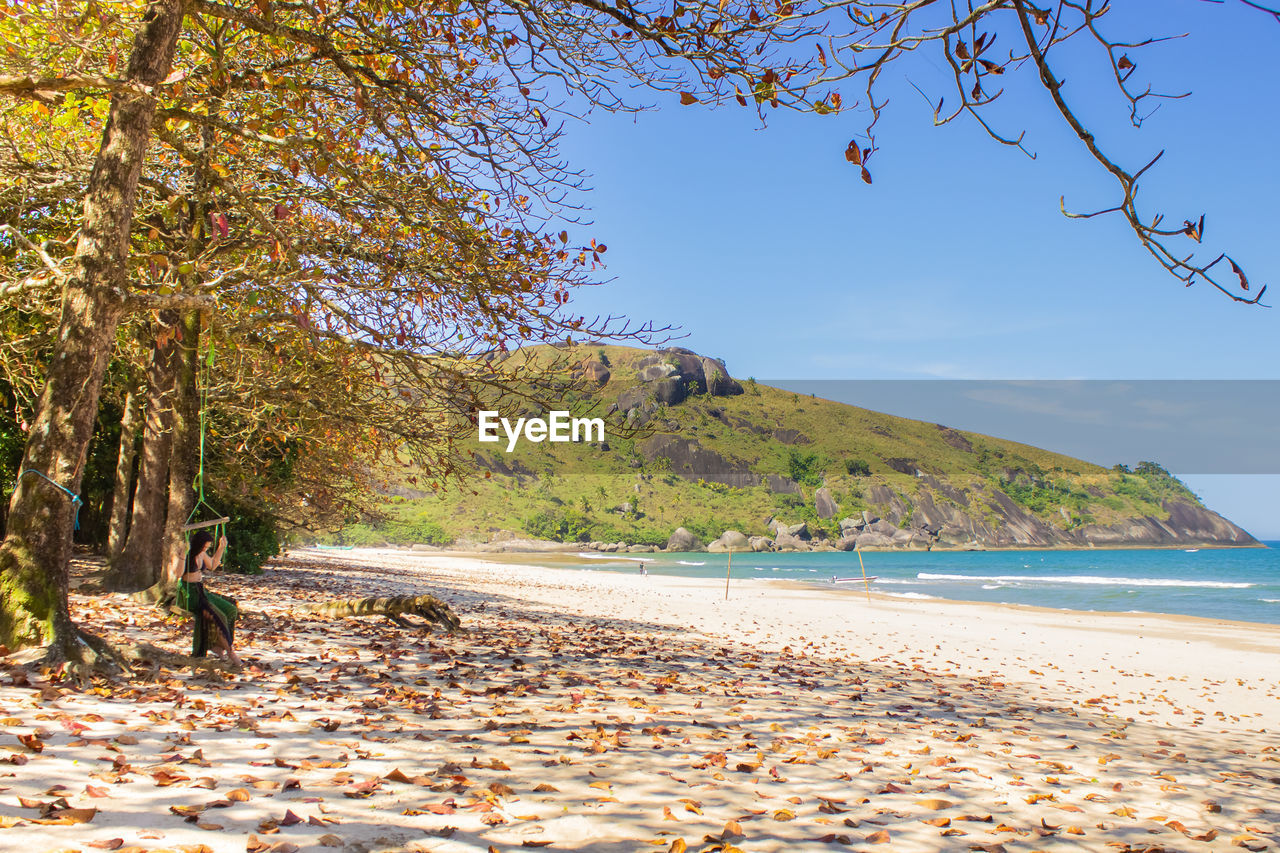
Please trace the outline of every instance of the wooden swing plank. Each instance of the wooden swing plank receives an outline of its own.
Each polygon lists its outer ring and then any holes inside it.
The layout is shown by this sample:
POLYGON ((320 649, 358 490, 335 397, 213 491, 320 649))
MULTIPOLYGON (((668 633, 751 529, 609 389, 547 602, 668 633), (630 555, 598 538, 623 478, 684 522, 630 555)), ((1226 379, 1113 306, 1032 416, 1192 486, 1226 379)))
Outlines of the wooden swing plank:
POLYGON ((230 522, 230 517, 222 517, 211 520, 186 524, 182 527, 183 532, 190 532, 199 529, 227 524, 230 522))

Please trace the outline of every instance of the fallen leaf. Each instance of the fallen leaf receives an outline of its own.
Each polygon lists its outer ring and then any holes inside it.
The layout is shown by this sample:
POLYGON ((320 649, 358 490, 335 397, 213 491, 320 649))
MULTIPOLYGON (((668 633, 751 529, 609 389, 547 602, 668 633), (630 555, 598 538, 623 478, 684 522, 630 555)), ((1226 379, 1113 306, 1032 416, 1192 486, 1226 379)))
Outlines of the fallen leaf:
POLYGON ((929 810, 941 810, 953 807, 955 803, 944 799, 936 798, 927 798, 929 799, 918 800, 915 804, 920 806, 929 810))

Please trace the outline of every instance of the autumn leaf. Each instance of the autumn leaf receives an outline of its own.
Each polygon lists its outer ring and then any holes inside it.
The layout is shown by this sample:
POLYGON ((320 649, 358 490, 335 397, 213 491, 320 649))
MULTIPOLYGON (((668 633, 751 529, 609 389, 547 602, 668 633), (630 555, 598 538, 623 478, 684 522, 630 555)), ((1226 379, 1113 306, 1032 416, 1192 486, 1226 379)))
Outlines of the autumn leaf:
POLYGON ((1250 284, 1246 275, 1233 259, 1228 256, 1227 259, 1229 262, 1233 271, 1238 277, 1241 288, 1246 291, 1250 291, 1250 284))
POLYGON ((682 105, 691 105, 699 102, 695 96, 688 92, 681 92, 680 97, 680 101, 682 105))
POLYGON ((918 800, 915 804, 920 806, 929 810, 941 810, 953 807, 955 803, 944 799, 936 798, 927 798, 929 799, 918 800))

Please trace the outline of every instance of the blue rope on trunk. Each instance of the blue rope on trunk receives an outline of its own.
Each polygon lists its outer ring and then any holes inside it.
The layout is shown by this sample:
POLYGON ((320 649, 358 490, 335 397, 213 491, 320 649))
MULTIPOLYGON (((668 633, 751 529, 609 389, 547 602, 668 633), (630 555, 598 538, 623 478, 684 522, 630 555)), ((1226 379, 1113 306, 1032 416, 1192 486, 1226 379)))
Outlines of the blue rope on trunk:
POLYGON ((53 485, 70 497, 75 506, 74 529, 78 531, 80 527, 78 518, 80 509, 83 504, 82 498, 57 482, 42 472, 34 469, 25 469, 19 475, 19 479, 28 474, 35 474, 53 485))

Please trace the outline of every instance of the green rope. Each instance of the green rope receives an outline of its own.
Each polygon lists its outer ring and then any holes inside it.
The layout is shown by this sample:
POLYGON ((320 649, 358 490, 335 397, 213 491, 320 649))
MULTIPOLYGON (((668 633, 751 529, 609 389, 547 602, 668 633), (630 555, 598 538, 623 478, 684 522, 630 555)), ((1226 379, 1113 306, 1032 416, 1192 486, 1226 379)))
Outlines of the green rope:
MULTIPOLYGON (((187 524, 191 523, 202 507, 216 513, 215 509, 206 503, 204 492, 205 470, 205 451, 209 385, 216 356, 215 343, 210 339, 208 353, 202 362, 198 375, 199 383, 199 465, 193 485, 197 494, 197 501, 187 520, 187 524)), ((215 541, 224 534, 224 526, 219 524, 215 526, 215 541)))

